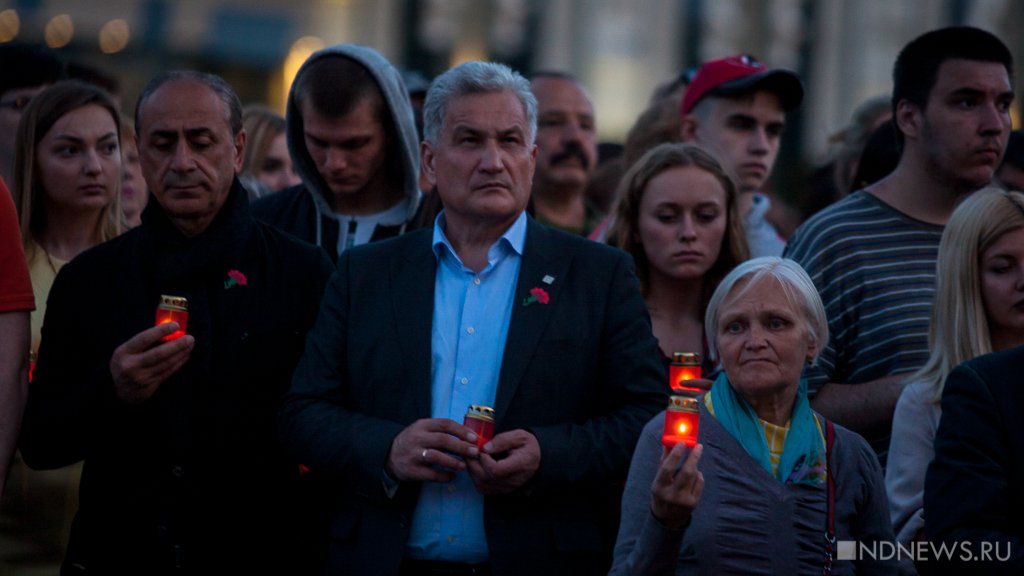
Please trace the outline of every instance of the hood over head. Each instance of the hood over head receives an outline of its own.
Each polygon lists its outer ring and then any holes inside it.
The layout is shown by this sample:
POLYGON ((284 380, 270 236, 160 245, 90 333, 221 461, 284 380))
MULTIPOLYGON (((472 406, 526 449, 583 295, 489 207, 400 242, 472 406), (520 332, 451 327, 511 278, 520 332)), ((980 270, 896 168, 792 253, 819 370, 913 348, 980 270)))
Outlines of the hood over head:
POLYGON ((331 193, 319 172, 305 145, 304 125, 296 91, 300 79, 312 63, 324 58, 341 56, 355 61, 364 66, 376 81, 397 133, 397 142, 390 144, 399 148, 389 152, 397 155, 396 162, 403 172, 401 182, 406 197, 410 199, 407 220, 412 218, 418 207, 421 194, 418 186, 419 170, 419 141, 412 108, 406 88, 399 71, 377 51, 368 47, 351 44, 340 44, 319 50, 309 57, 299 70, 291 86, 286 111, 286 137, 290 154, 306 189, 312 194, 319 213, 323 214, 332 212, 327 198, 331 193))

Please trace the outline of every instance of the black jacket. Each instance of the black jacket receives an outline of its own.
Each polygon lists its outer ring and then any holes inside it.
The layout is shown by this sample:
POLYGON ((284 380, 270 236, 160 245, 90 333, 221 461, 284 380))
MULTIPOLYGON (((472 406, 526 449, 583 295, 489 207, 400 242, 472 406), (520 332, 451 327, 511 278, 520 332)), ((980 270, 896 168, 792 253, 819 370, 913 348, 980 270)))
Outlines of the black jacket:
POLYGON ((1020 376, 1024 362, 1024 346, 1008 350, 981 356, 957 366, 946 379, 942 400, 942 416, 934 440, 935 456, 927 471, 924 490, 925 536, 935 549, 944 544, 948 553, 933 553, 928 564, 932 574, 1024 574, 1024 418, 1024 382, 1020 376))
POLYGON ((151 201, 138 228, 80 255, 62 269, 51 291, 38 361, 23 426, 20 448, 27 463, 34 468, 54 468, 85 459, 80 497, 63 572, 73 574, 80 565, 92 573, 153 574, 189 568, 205 573, 290 572, 296 560, 296 492, 299 468, 280 450, 273 431, 273 416, 300 354, 305 334, 314 320, 331 265, 317 248, 297 241, 249 217, 247 193, 236 181, 227 201, 208 230, 188 240, 168 220, 157 203, 151 201), (143 403, 129 406, 115 399, 109 364, 115 348, 152 324, 160 294, 184 296, 189 300, 188 332, 196 338, 190 360, 143 403))

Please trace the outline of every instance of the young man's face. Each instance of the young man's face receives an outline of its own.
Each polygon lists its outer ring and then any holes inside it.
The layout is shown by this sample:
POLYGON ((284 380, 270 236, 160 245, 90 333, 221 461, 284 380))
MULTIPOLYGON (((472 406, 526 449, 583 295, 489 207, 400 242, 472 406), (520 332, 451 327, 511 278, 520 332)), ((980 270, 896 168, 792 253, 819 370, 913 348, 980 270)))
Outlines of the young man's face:
POLYGON ((940 64, 935 84, 928 96, 927 105, 923 111, 912 104, 901 102, 896 114, 908 146, 919 147, 931 173, 936 174, 963 191, 972 191, 988 185, 1001 162, 1011 127, 1009 109, 1014 96, 1006 69, 1001 63, 951 59, 940 64))
POLYGON ((751 192, 761 189, 771 172, 778 154, 781 137, 785 124, 785 113, 780 100, 776 94, 762 90, 752 94, 733 98, 719 97, 709 97, 682 119, 682 135, 684 140, 698 144, 714 154, 723 163, 724 167, 735 175, 741 192, 751 192))
POLYGON ((387 156, 387 141, 385 129, 378 118, 377 103, 368 97, 355 106, 349 113, 339 117, 331 117, 320 113, 307 103, 301 105, 306 147, 324 181, 336 198, 352 201, 375 192, 376 186, 384 177, 382 172, 387 156))

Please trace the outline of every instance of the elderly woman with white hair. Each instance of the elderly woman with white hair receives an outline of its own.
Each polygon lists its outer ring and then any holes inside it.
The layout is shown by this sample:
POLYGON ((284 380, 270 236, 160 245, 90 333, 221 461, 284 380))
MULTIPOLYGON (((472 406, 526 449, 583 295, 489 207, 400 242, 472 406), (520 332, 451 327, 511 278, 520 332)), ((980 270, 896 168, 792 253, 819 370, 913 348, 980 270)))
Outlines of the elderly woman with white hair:
POLYGON ((720 360, 723 370, 700 403, 700 422, 696 447, 662 448, 663 412, 645 427, 634 454, 622 504, 622 517, 611 574, 828 574, 894 573, 896 565, 863 557, 852 561, 836 559, 836 541, 856 541, 870 546, 877 541, 893 542, 881 469, 870 447, 860 436, 831 423, 810 409, 802 368, 813 361, 828 338, 826 316, 820 297, 806 272, 792 260, 768 257, 743 262, 724 278, 709 301, 704 323, 710 355, 720 360))

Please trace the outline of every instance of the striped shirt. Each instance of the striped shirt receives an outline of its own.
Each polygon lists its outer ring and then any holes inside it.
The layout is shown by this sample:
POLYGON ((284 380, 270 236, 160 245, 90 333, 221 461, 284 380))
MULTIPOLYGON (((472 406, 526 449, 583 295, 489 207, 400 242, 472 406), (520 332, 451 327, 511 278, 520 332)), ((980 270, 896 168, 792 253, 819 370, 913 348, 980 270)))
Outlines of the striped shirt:
POLYGON ((889 206, 871 194, 858 191, 818 213, 799 228, 791 239, 785 254, 805 268, 819 290, 829 320, 830 340, 816 363, 805 370, 811 396, 827 382, 861 383, 894 374, 911 372, 922 366, 929 356, 927 336, 935 290, 937 254, 943 227, 915 220, 889 206))
MULTIPOLYGON (((819 212, 800 227, 790 240, 785 256, 801 264, 815 283, 825 307, 831 338, 815 363, 805 368, 809 396, 813 397, 824 384, 831 382, 853 384, 871 381, 890 375, 913 372, 922 366, 929 356, 928 331, 935 292, 937 258, 943 227, 913 219, 864 191, 858 191, 819 212)), ((867 439, 884 469, 891 435, 887 431, 867 439)))

